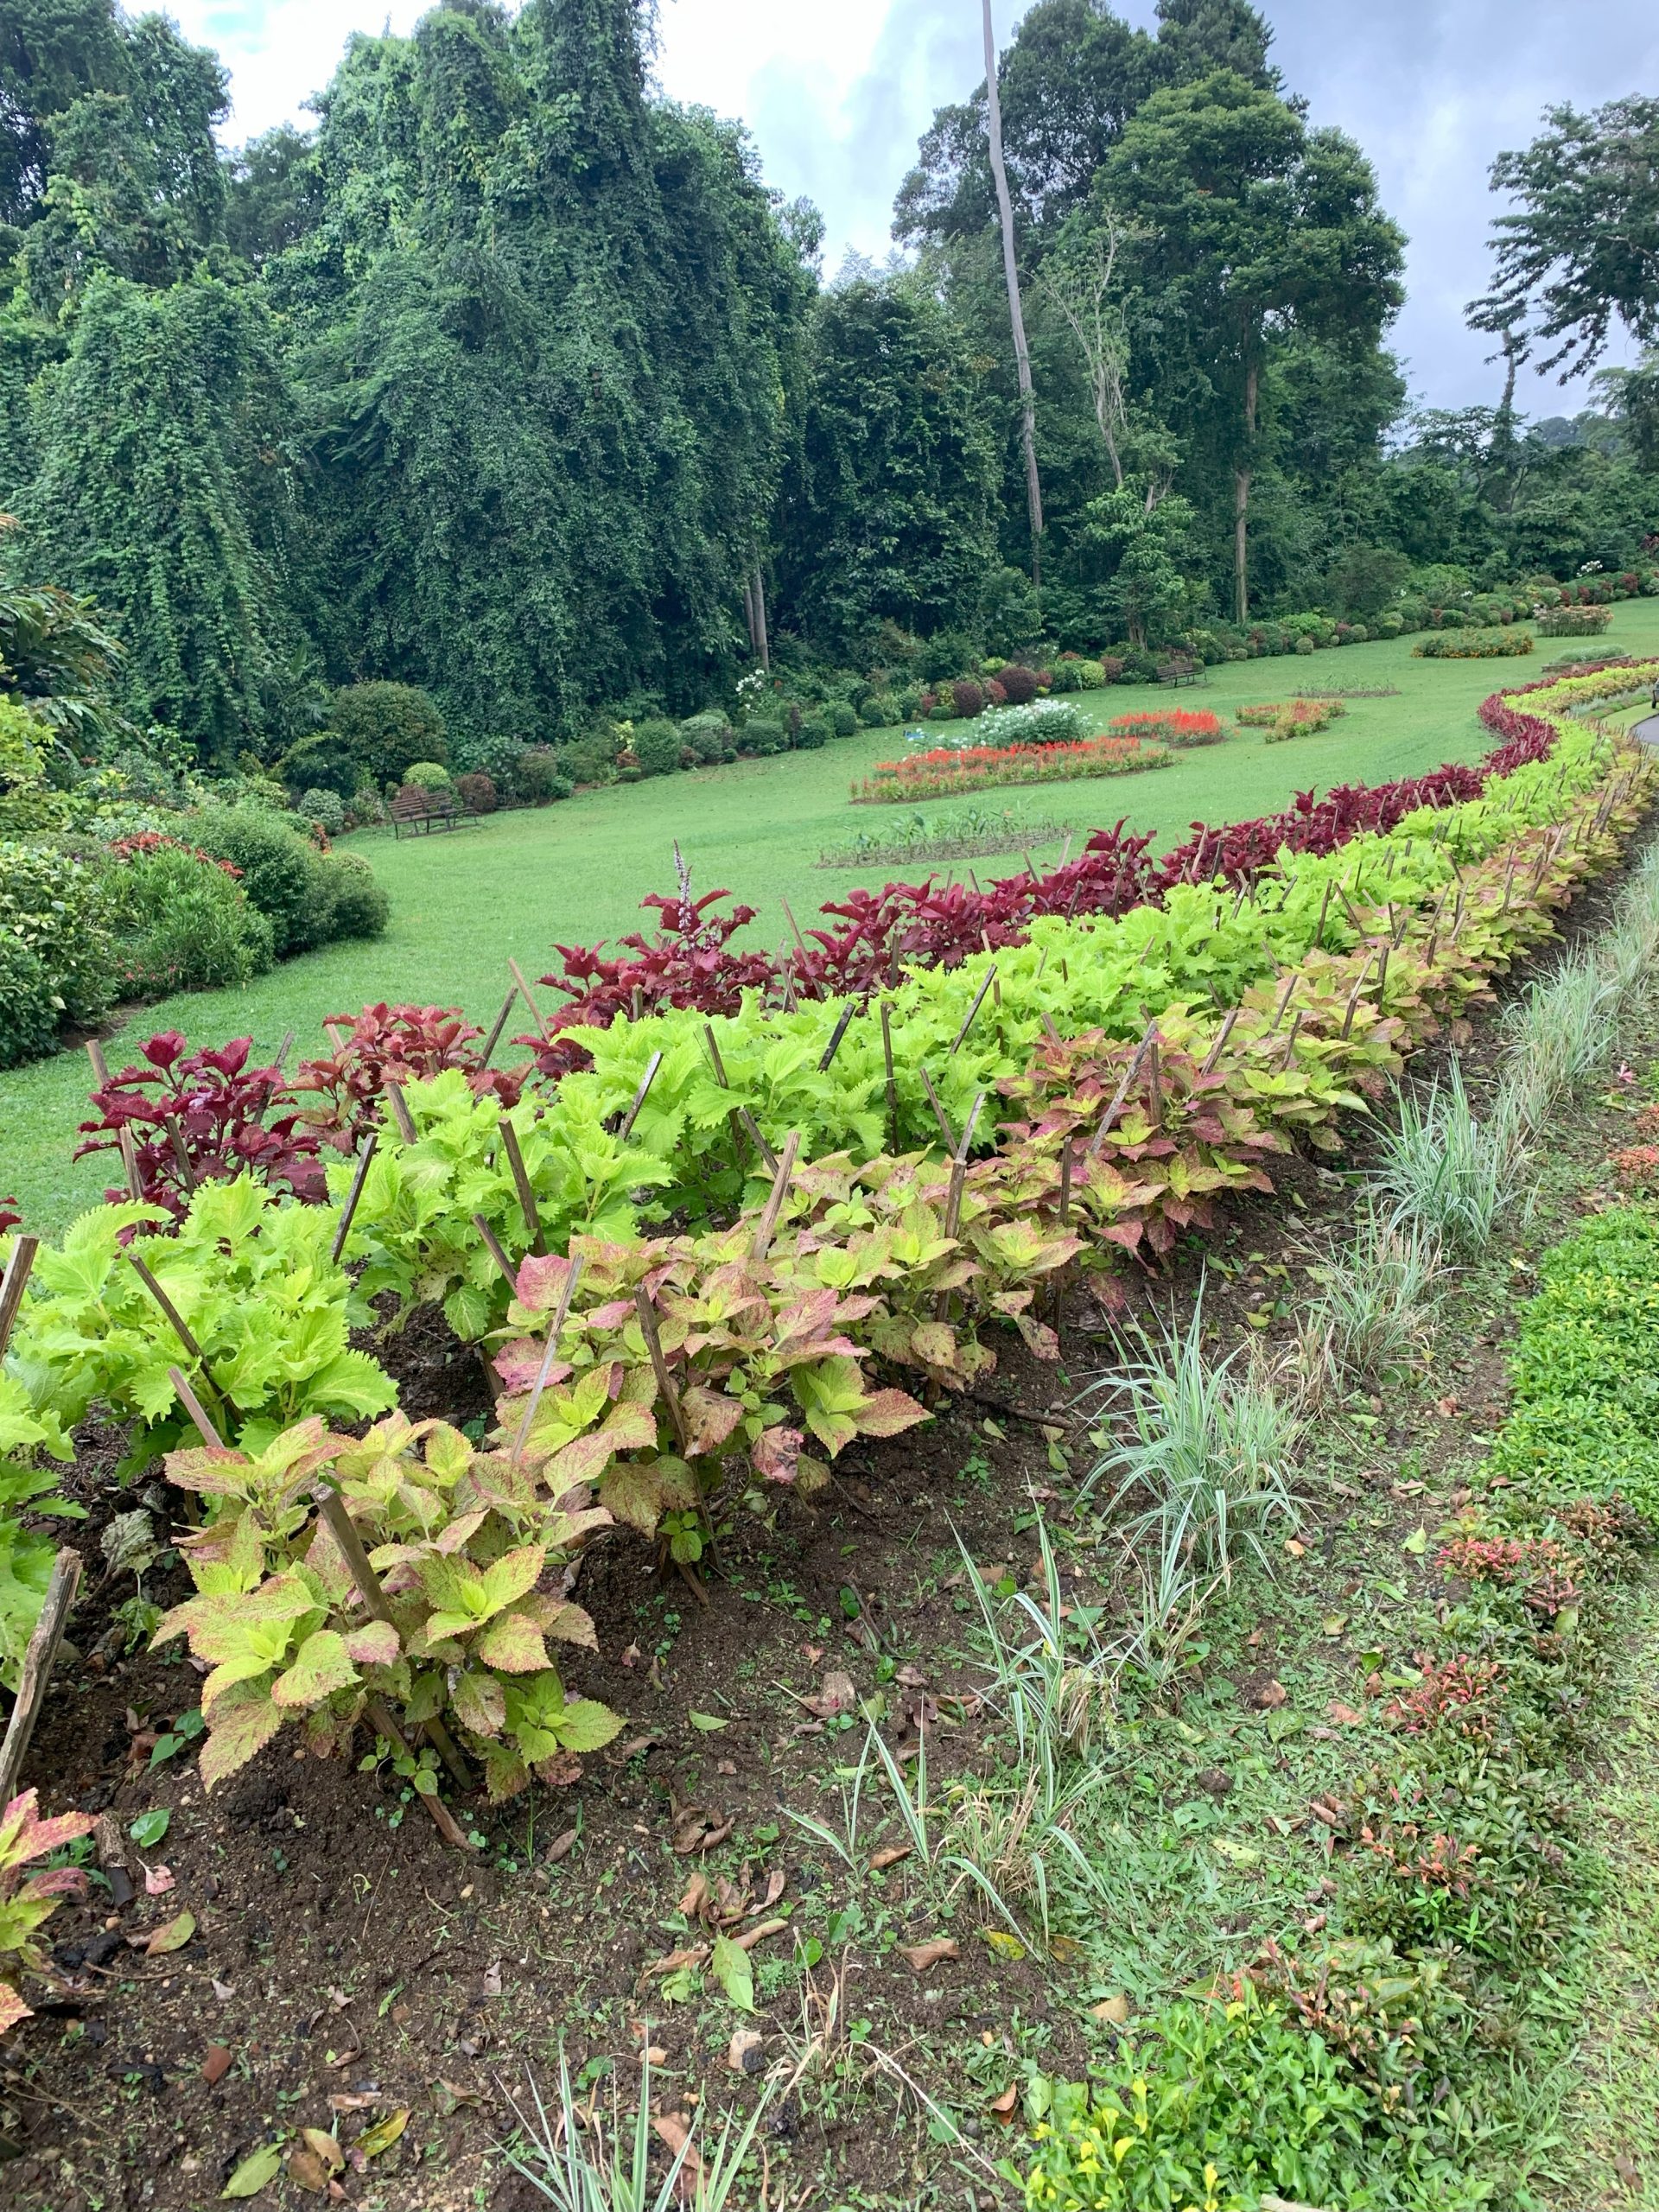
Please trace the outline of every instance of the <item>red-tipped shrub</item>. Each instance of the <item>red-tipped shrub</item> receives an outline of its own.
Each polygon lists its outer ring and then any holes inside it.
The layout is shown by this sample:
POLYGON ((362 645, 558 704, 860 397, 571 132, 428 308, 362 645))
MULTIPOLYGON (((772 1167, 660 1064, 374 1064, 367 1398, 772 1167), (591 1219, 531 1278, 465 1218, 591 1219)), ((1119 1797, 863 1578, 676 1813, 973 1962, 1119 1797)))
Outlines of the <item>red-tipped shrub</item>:
POLYGON ((982 713, 986 702, 985 691, 979 683, 971 679, 957 679, 950 686, 957 717, 974 718, 982 713))
POLYGON ((493 779, 488 773, 482 771, 459 774, 455 779, 456 790, 463 804, 477 813, 486 813, 497 810, 498 794, 493 779))
POLYGON ((1006 702, 1015 705, 1027 703, 1037 696, 1039 682, 1038 673, 1019 664, 1009 664, 998 673, 1006 702))

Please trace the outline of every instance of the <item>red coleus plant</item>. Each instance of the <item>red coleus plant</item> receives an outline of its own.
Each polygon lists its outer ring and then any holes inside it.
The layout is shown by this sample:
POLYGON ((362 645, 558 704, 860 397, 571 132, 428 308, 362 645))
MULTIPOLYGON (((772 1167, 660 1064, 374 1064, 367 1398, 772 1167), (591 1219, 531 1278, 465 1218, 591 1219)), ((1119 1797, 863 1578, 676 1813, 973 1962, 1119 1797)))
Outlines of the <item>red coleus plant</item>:
POLYGON ((296 1089, 319 1094, 327 1102, 326 1113, 310 1117, 353 1141, 378 1122, 389 1081, 402 1084, 461 1068, 475 1095, 497 1096, 506 1108, 518 1103, 526 1070, 500 1071, 487 1068, 478 1044, 484 1033, 456 1008, 381 1002, 362 1009, 356 1016, 334 1014, 324 1026, 340 1039, 334 1056, 301 1063, 296 1089))
POLYGON ((20 1224, 22 1217, 18 1209, 19 1202, 15 1196, 0 1198, 0 1234, 3 1234, 20 1224))
MULTIPOLYGON (((150 1037, 140 1048, 143 1065, 130 1065, 90 1094, 103 1118, 83 1122, 75 1157, 121 1149, 124 1132, 129 1139, 141 1198, 181 1219, 200 1184, 250 1173, 270 1187, 312 1203, 327 1197, 318 1138, 302 1124, 298 1103, 279 1066, 249 1067, 251 1039, 239 1038, 216 1050, 190 1051, 181 1033, 169 1030, 150 1037)), ((113 1202, 130 1194, 113 1187, 105 1195, 113 1202)))

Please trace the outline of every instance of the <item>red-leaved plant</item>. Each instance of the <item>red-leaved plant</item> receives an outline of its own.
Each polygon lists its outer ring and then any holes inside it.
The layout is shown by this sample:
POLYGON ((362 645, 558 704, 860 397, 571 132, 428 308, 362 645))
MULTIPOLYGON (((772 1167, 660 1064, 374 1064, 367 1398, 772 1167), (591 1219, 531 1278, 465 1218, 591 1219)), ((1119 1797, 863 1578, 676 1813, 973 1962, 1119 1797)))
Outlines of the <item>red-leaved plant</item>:
POLYGON ((329 1017, 325 1027, 345 1032, 334 1055, 301 1062, 295 1088, 321 1096, 327 1106, 307 1117, 319 1125, 331 1140, 350 1143, 379 1121, 387 1084, 430 1078, 448 1069, 461 1069, 475 1095, 497 1096, 505 1108, 518 1103, 527 1070, 498 1071, 486 1067, 479 1043, 484 1033, 456 1008, 379 1002, 352 1016, 342 1014, 329 1017))

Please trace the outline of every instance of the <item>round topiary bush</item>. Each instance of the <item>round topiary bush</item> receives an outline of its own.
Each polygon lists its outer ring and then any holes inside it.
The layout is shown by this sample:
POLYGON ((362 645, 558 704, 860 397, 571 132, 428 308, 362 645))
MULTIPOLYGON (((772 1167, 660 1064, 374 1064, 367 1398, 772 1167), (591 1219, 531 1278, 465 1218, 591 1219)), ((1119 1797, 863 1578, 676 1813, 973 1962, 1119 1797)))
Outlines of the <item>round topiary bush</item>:
POLYGON ((417 760, 410 766, 402 777, 402 785, 431 791, 453 790, 454 783, 448 768, 442 764, 429 760, 417 760))
POLYGON ((559 767, 556 753, 550 747, 523 747, 513 766, 512 787, 516 797, 524 803, 538 804, 570 797, 573 785, 559 767))
POLYGON ((815 715, 803 717, 794 740, 797 749, 809 750, 820 749, 827 744, 830 734, 830 726, 823 715, 815 715))
POLYGON ((319 826, 327 836, 333 837, 340 835, 345 829, 346 810, 346 804, 338 792, 323 787, 315 787, 303 791, 297 804, 296 811, 319 826))
POLYGON ((998 680, 1001 685, 1007 703, 1013 705, 1027 704, 1037 696, 1039 683, 1037 672, 1020 664, 1010 663, 998 672, 998 680))
POLYGON ((960 678, 952 682, 949 688, 954 711, 958 717, 970 719, 978 716, 983 710, 986 702, 983 688, 975 680, 960 678))
POLYGON ((849 702, 842 699, 830 702, 824 711, 833 737, 843 738, 854 735, 859 726, 858 714, 849 702))
POLYGON ((324 892, 328 902, 327 934, 331 939, 375 938, 385 931, 390 915, 390 897, 366 861, 356 853, 338 851, 323 857, 324 892))
POLYGON ((442 715, 429 695, 416 687, 399 683, 376 681, 344 687, 335 693, 329 711, 328 730, 340 742, 353 764, 383 786, 405 781, 410 764, 423 762, 448 763, 448 736, 442 715))
POLYGON ((739 753, 756 757, 775 756, 790 749, 790 736, 785 725, 779 720, 756 718, 747 722, 736 734, 736 748, 739 753))
POLYGON ((894 725, 899 720, 899 711, 895 702, 890 698, 874 695, 867 698, 859 712, 859 719, 867 728, 880 728, 894 725))
POLYGON ((276 957, 283 959, 327 941, 331 930, 322 856, 288 818, 251 804, 205 807, 189 821, 188 834, 194 843, 214 857, 229 861, 241 871, 243 887, 251 903, 271 921, 276 957))

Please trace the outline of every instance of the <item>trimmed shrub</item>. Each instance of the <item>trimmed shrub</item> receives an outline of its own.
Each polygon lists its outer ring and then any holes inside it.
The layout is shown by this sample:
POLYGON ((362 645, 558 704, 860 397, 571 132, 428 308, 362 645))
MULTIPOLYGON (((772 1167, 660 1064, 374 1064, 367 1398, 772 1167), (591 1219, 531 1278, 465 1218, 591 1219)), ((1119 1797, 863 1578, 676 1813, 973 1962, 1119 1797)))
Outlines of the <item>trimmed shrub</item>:
POLYGON ((1535 643, 1529 632, 1502 629, 1475 631, 1459 629, 1428 632, 1414 650, 1414 657, 1458 659, 1510 657, 1530 654, 1535 643))
POLYGON ((616 761, 614 742, 611 737, 591 736, 563 747, 558 753, 558 770, 576 785, 609 784, 616 779, 616 761))
POLYGON ((830 729, 828 721, 820 715, 803 717, 795 736, 796 748, 805 750, 822 749, 829 741, 830 729))
POLYGON ((114 936, 117 987, 120 995, 162 996, 174 990, 243 985, 271 965, 275 956, 272 922, 252 905, 242 886, 210 856, 170 839, 124 853, 108 867, 105 880, 107 913, 114 936))
POLYGON ((1054 695, 1069 694, 1084 689, 1079 664, 1076 659, 1061 658, 1055 664, 1051 672, 1050 689, 1054 695))
POLYGON ((567 799, 572 795, 573 784, 562 771, 558 755, 549 747, 522 747, 513 767, 512 785, 515 797, 526 803, 538 804, 567 799))
POLYGON ((335 851, 322 860, 328 909, 327 937, 335 939, 365 938, 383 934, 390 916, 390 896, 366 861, 354 852, 335 851))
POLYGON ((880 728, 894 725, 901 718, 898 705, 892 698, 873 695, 865 701, 859 713, 859 719, 867 728, 880 728))
POLYGON ((243 888, 251 903, 271 921, 275 957, 281 960, 327 941, 331 933, 328 892, 321 854, 285 818, 258 806, 245 804, 228 807, 207 806, 189 819, 189 834, 204 852, 230 861, 241 871, 243 888))
POLYGON ((1000 671, 998 676, 1007 702, 1013 706, 1024 705, 1035 699, 1039 688, 1039 678, 1036 671, 1022 664, 1011 663, 1000 671))
POLYGON ((782 721, 764 719, 750 720, 736 734, 736 750, 738 753, 758 757, 769 757, 790 750, 790 734, 782 721))
POLYGON ((111 1001, 112 943, 107 924, 103 863, 79 860, 55 843, 44 841, 0 842, 0 942, 5 942, 5 969, 0 978, 0 1065, 14 1065, 50 1048, 60 1020, 87 1026, 102 1018, 111 1001))
POLYGON ((855 734, 859 726, 858 712, 845 700, 836 700, 830 702, 825 710, 825 715, 834 738, 845 738, 855 734))
POLYGON ((440 763, 426 760, 419 760, 410 765, 401 778, 404 787, 412 786, 425 791, 448 791, 454 788, 454 782, 447 767, 440 763))
POLYGON ((486 773, 491 777, 499 791, 513 790, 518 760, 524 749, 521 741, 509 735, 490 734, 480 736, 457 735, 451 739, 445 762, 457 779, 463 773, 486 773))
POLYGON ((667 719, 655 716, 635 724, 631 748, 642 775, 648 778, 678 772, 684 744, 677 724, 667 719))
POLYGON ((957 679, 949 687, 955 714, 960 718, 969 719, 976 717, 984 710, 986 701, 985 692, 978 683, 971 679, 957 679))
POLYGON ((406 781, 411 763, 447 763, 449 756, 446 727, 437 705, 424 690, 401 683, 374 681, 342 688, 335 693, 330 708, 328 731, 344 747, 355 768, 367 772, 381 787, 406 781))
POLYGON ((973 743, 988 747, 1033 746, 1079 742, 1090 734, 1082 709, 1065 702, 1045 700, 989 709, 980 717, 973 743))
POLYGON ((1539 633, 1547 637, 1570 637, 1599 635, 1608 628, 1611 620, 1611 608, 1599 605, 1568 606, 1560 605, 1543 610, 1536 619, 1539 633))
POLYGON ((488 772, 479 770, 461 772, 454 779, 455 788, 462 802, 475 812, 482 814, 495 811, 499 804, 497 787, 493 779, 488 772))

